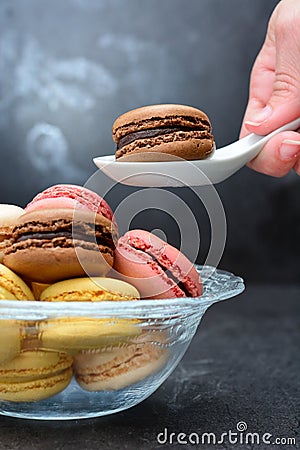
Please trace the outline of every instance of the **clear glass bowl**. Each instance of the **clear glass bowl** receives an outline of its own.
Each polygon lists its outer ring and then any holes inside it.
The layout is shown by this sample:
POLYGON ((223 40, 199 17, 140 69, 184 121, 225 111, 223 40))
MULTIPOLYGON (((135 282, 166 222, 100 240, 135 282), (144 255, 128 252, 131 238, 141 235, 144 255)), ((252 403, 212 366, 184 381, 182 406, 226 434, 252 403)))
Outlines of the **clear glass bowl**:
MULTIPOLYGON (((59 354, 76 362, 69 369, 71 373, 69 384, 58 393, 47 393, 47 378, 49 374, 29 374, 33 381, 40 377, 46 377, 45 398, 36 400, 33 393, 33 399, 18 401, 18 397, 8 400, 1 390, 1 386, 8 384, 8 391, 11 381, 9 375, 4 375, 7 368, 7 361, 0 364, 0 414, 23 418, 46 420, 63 420, 95 417, 118 412, 136 405, 151 395, 166 379, 175 368, 187 349, 205 311, 214 303, 234 296, 244 291, 244 284, 242 279, 230 273, 207 266, 196 266, 204 282, 204 294, 199 298, 183 298, 160 300, 85 302, 51 302, 16 301, 4 300, 0 301, 0 330, 10 330, 17 326, 20 331, 20 354, 33 354, 37 351, 59 354)), ((4 336, 8 344, 12 338, 10 332, 4 336)), ((2 351, 9 351, 10 346, 2 346, 2 351)))

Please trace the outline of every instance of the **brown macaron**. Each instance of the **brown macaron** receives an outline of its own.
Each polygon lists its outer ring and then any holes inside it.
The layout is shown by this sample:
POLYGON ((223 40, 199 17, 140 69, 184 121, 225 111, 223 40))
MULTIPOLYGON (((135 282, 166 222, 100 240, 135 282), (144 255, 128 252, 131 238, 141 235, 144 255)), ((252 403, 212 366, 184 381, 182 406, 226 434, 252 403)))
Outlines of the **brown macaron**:
POLYGON ((175 160, 179 158, 190 160, 204 159, 214 150, 214 140, 211 130, 211 124, 206 114, 200 110, 190 106, 171 104, 160 104, 147 106, 130 111, 117 118, 112 127, 113 138, 117 145, 116 156, 116 161, 130 161, 134 162, 159 161, 164 161, 175 160))
POLYGON ((53 283, 60 280, 88 275, 93 276, 105 276, 113 263, 114 242, 117 237, 117 233, 112 222, 103 216, 86 210, 78 210, 74 213, 73 209, 44 209, 26 213, 20 216, 14 229, 12 244, 5 250, 4 264, 26 279, 41 283, 53 283))

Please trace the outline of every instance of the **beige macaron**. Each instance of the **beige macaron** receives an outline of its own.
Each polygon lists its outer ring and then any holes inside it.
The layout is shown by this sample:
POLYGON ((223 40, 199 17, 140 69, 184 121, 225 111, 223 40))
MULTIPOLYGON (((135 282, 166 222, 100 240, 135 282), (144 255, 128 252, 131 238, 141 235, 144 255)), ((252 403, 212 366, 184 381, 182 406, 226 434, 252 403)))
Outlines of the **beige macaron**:
POLYGON ((130 385, 134 384, 149 376, 154 374, 160 370, 167 360, 168 352, 163 343, 165 338, 164 334, 151 332, 149 335, 145 333, 128 343, 123 345, 96 351, 82 352, 74 357, 74 372, 77 381, 82 388, 89 391, 118 390, 130 385))

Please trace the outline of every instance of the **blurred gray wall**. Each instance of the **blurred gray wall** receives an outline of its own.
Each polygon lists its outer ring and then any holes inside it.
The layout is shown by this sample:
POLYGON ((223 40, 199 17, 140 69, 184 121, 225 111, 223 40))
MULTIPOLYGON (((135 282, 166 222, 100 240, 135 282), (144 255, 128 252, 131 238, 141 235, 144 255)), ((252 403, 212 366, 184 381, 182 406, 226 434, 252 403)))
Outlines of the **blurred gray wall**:
MULTIPOLYGON (((277 0, 108 0, 53 0, 47 2, 38 0, 0 0, 0 127, 2 163, 0 167, 0 201, 25 205, 39 191, 52 184, 68 182, 82 184, 95 172, 92 157, 113 153, 115 148, 111 138, 111 125, 118 115, 132 108, 153 103, 180 103, 192 105, 204 110, 210 117, 218 146, 223 146, 237 139, 247 99, 249 76, 252 64, 263 41, 269 17, 277 0)), ((228 240, 220 266, 242 275, 248 280, 280 282, 294 282, 300 280, 299 247, 299 179, 293 172, 283 179, 273 179, 245 168, 217 188, 226 212, 228 228, 228 240)), ((210 232, 209 222, 197 197, 186 188, 171 191, 184 200, 197 219, 201 232, 201 249, 198 256, 199 262, 203 261, 209 246, 210 232)), ((162 213, 153 211, 135 218, 131 226, 150 229, 162 228, 171 243, 177 244, 177 230, 171 219, 162 213)), ((110 204, 116 209, 120 199, 134 191, 118 186, 109 196, 110 204)), ((185 236, 192 244, 193 234, 185 236)))

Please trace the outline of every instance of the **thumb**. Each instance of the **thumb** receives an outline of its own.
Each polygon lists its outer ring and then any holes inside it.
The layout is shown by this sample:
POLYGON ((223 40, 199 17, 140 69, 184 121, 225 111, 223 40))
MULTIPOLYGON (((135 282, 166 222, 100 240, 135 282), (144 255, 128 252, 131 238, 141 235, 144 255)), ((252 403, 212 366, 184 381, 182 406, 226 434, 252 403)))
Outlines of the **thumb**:
MULTIPOLYGON (((249 131, 261 135, 266 135, 285 124, 299 117, 300 113, 300 88, 298 94, 293 93, 294 90, 292 85, 286 85, 285 89, 279 88, 275 88, 269 101, 266 105, 262 107, 257 104, 256 107, 252 104, 252 109, 244 123, 244 127, 249 131)), ((278 81, 278 85, 282 83, 278 81)))

